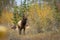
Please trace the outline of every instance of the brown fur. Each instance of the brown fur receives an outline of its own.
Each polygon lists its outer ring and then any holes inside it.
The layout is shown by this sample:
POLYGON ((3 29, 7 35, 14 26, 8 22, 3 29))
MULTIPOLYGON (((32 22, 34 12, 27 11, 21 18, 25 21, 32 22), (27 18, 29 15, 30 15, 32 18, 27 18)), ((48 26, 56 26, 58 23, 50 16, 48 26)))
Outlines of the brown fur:
POLYGON ((25 35, 25 31, 26 27, 25 27, 27 22, 27 18, 24 14, 21 22, 21 26, 18 25, 19 33, 20 35, 23 28, 23 30, 25 35))

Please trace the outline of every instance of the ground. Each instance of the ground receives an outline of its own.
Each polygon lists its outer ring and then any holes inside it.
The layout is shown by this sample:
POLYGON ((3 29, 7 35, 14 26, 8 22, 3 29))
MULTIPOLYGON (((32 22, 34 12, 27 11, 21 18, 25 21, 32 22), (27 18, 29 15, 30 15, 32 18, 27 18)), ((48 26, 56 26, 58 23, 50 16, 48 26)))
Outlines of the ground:
POLYGON ((10 36, 10 40, 60 40, 60 33, 52 32, 43 33, 33 34, 27 34, 23 35, 23 34, 20 35, 14 31, 15 32, 11 32, 10 36))
MULTIPOLYGON (((19 35, 17 31, 12 29, 9 29, 9 34, 7 39, 10 40, 60 40, 60 32, 49 32, 43 33, 31 34, 24 34, 26 35, 23 34, 19 35)), ((0 38, 0 40, 1 40, 1 39, 0 38)))

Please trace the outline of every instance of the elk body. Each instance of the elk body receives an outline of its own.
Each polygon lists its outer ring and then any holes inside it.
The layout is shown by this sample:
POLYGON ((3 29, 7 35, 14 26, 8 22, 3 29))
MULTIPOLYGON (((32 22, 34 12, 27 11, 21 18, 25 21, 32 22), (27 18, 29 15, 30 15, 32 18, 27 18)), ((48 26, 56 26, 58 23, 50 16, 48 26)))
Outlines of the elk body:
POLYGON ((27 21, 27 18, 24 14, 23 17, 21 21, 20 22, 19 24, 18 22, 19 26, 18 24, 19 33, 20 35, 23 28, 24 34, 25 34, 26 25, 27 21))
POLYGON ((20 33, 21 35, 22 29, 25 35, 25 31, 27 24, 26 26, 27 21, 27 17, 24 15, 23 14, 22 20, 18 21, 18 23, 16 24, 18 24, 16 28, 16 25, 15 25, 11 28, 15 30, 17 28, 18 26, 19 35, 20 33))

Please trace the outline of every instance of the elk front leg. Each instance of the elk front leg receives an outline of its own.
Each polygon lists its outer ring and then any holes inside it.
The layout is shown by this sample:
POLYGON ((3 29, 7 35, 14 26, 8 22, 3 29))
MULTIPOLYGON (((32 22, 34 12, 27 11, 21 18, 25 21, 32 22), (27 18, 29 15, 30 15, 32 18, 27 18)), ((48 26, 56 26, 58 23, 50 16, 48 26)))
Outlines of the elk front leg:
POLYGON ((19 28, 19 34, 21 34, 22 28, 19 28))
POLYGON ((24 32, 25 35, 25 26, 23 30, 24 32))

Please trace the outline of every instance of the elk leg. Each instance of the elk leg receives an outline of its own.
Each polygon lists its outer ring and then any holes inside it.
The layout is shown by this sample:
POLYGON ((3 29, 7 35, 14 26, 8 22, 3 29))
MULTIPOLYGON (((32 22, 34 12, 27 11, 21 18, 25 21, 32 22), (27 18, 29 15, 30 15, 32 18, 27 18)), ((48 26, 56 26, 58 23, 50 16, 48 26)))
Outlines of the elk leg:
POLYGON ((21 35, 21 30, 22 30, 21 26, 18 26, 19 35, 20 33, 21 35))
POLYGON ((19 28, 19 34, 21 34, 22 28, 19 28))
POLYGON ((24 30, 23 29, 24 33, 25 35, 25 27, 23 28, 24 30))

